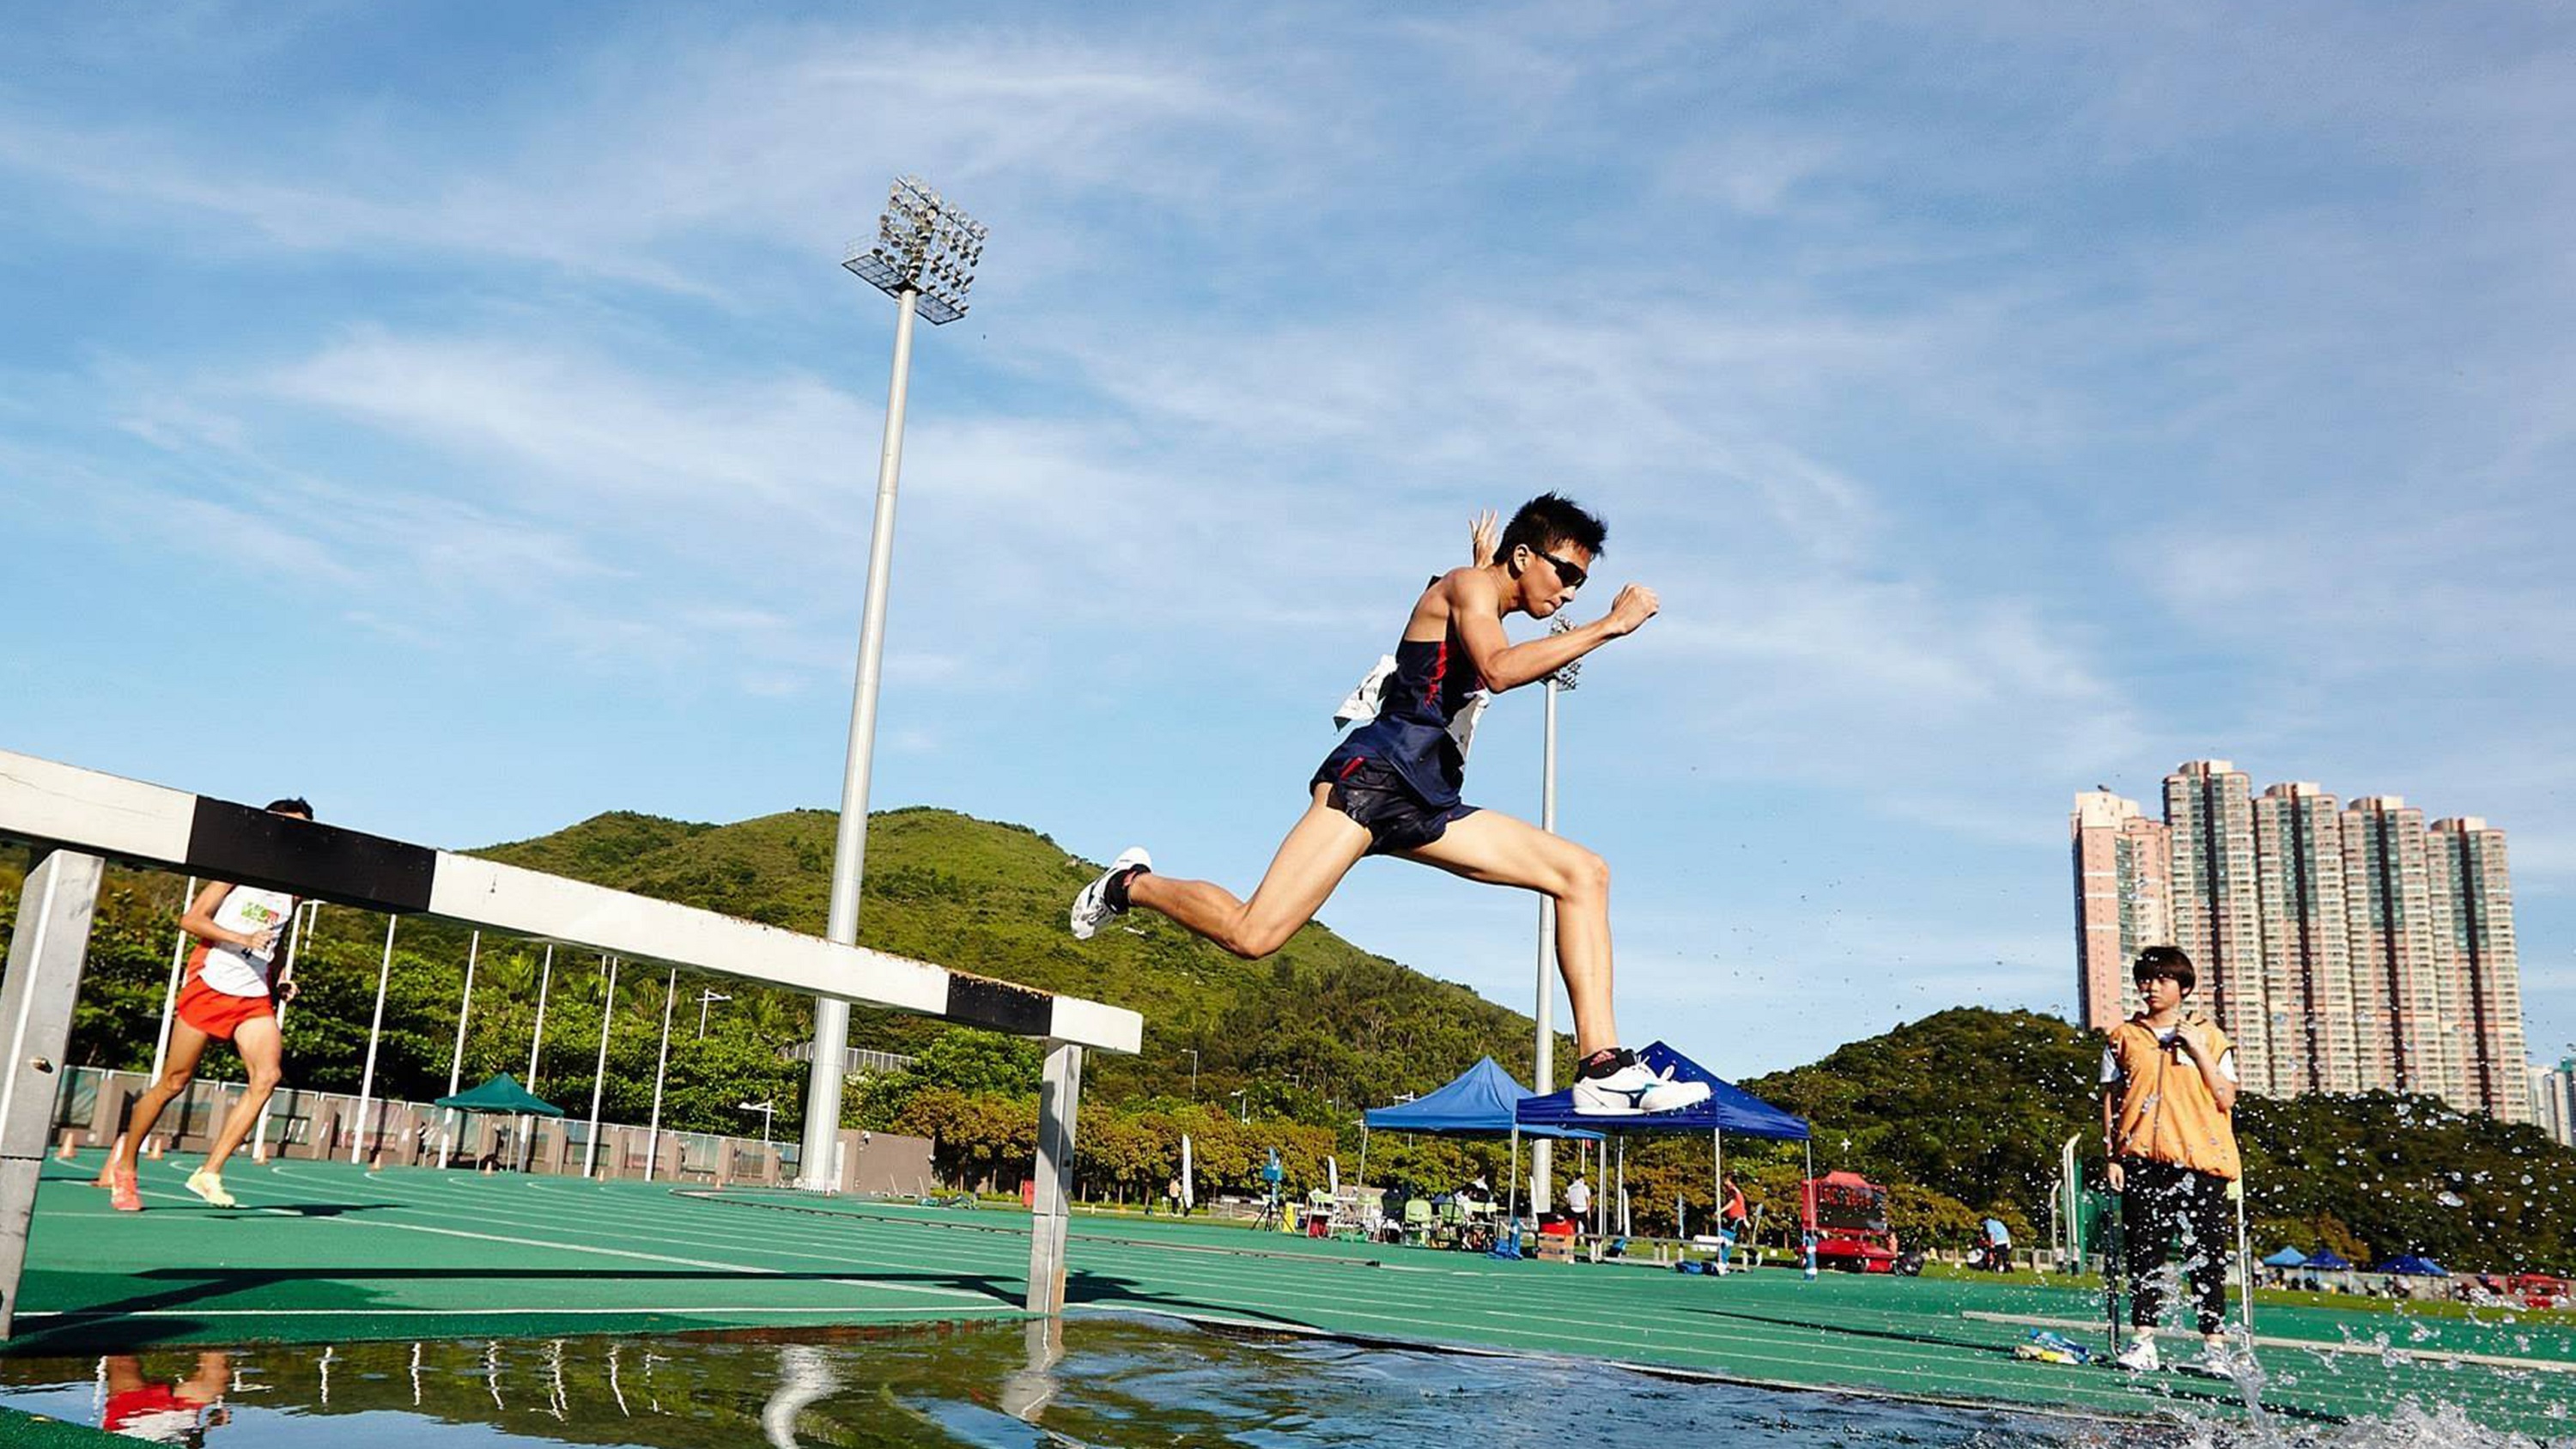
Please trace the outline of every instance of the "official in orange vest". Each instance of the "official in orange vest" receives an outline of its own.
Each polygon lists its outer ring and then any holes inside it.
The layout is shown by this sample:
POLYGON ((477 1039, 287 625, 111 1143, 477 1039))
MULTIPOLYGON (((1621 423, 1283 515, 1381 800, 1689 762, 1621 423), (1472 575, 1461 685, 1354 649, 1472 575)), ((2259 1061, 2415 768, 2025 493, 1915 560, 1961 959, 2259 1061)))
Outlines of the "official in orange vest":
POLYGON ((2231 1374, 2233 1367, 2223 1335, 2232 1199, 2243 1172, 2231 1120, 2239 1079, 2232 1045, 2220 1028, 2181 1010, 2197 981, 2189 955, 2174 946, 2153 946, 2141 952, 2132 967, 2146 1009, 2110 1031, 2102 1060, 2103 1111, 2110 1186, 2120 1193, 2134 1339, 2118 1358, 2122 1367, 2147 1372, 2160 1367, 2154 1334, 2163 1308, 2162 1267, 2179 1248, 2205 1346, 2196 1368, 2231 1374))

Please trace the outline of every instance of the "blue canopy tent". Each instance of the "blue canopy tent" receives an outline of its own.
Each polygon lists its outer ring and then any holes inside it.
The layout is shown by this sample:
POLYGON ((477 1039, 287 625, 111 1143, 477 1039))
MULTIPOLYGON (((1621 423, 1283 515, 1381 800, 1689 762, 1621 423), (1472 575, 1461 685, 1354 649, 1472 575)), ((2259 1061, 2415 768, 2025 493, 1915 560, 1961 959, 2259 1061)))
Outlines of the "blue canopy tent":
POLYGON ((1541 1127, 1520 1124, 1516 1111, 1533 1095, 1488 1055, 1447 1084, 1410 1102, 1366 1110, 1363 1121, 1365 1128, 1455 1136, 1504 1138, 1517 1131, 1530 1136, 1600 1140, 1602 1133, 1571 1126, 1541 1127))
POLYGON ((2447 1277, 2451 1275, 2437 1263, 2419 1255, 2410 1253, 2388 1259, 2375 1266, 2371 1271, 2390 1274, 2414 1276, 2447 1277))
POLYGON ((1521 1127, 1516 1109, 1534 1095, 1487 1055, 1444 1086, 1409 1102, 1364 1111, 1361 1180, 1365 1184, 1367 1133, 1371 1130, 1390 1130, 1459 1137, 1512 1139, 1512 1190, 1516 1204, 1519 1155, 1518 1140, 1523 1135, 1587 1141, 1602 1141, 1601 1132, 1573 1127, 1521 1127))
POLYGON ((2310 1265, 2312 1260, 2304 1253, 2294 1247, 2285 1247, 2274 1254, 2262 1259, 2262 1265, 2277 1268, 2296 1268, 2310 1265))
MULTIPOLYGON (((1636 1132, 1708 1132, 1712 1135, 1714 1200, 1723 1205, 1723 1133, 1730 1129, 1744 1135, 1774 1140, 1811 1141, 1810 1126, 1805 1120, 1765 1102, 1722 1079, 1659 1040, 1638 1053, 1649 1070, 1676 1080, 1706 1082, 1711 1096, 1692 1107, 1675 1111, 1627 1117, 1587 1116, 1574 1110, 1571 1089, 1526 1099, 1519 1105, 1518 1120, 1524 1131, 1578 1124, 1621 1135, 1623 1160, 1625 1135, 1636 1132)), ((1807 1173, 1813 1178, 1811 1145, 1807 1173)))
POLYGON ((2316 1253, 2308 1257, 2302 1266, 2319 1271, 2342 1271, 2351 1269, 2353 1265, 2330 1248, 2322 1248, 2316 1253))

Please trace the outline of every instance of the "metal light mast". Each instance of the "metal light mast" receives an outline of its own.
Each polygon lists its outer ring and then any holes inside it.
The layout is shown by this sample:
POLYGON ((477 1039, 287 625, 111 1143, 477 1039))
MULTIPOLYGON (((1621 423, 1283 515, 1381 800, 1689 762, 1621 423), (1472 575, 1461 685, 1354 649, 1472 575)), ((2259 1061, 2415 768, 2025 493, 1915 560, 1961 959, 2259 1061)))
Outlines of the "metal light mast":
MULTIPOLYGON (((1553 1004, 1557 971, 1555 944, 1555 907, 1552 897, 1540 896, 1536 987, 1534 1089, 1543 1095, 1553 1089, 1553 1004)), ((1558 699, 1560 692, 1575 689, 1580 663, 1572 660, 1546 678, 1545 693, 1541 828, 1553 834, 1556 826, 1556 782, 1558 699)), ((1551 1210, 1552 1142, 1542 1137, 1532 1143, 1531 1208, 1535 1215, 1551 1210)), ((1550 633, 1568 633, 1574 625, 1561 612, 1552 619, 1550 633)))
MULTIPOLYGON (((897 316, 888 412, 881 451, 866 596, 826 933, 834 943, 856 944, 863 873, 872 757, 913 326, 916 314, 936 326, 960 318, 988 232, 914 176, 896 180, 876 237, 852 243, 842 266, 895 299, 897 316)), ((821 997, 816 1006, 798 1184, 810 1192, 836 1189, 835 1161, 848 1031, 848 1003, 821 997)))

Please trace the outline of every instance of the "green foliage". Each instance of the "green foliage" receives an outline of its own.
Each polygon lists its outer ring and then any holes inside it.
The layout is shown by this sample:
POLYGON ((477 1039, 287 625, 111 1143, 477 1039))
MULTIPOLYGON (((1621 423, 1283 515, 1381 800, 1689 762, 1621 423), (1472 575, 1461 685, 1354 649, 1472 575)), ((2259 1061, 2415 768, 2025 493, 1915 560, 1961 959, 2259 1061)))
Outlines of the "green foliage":
MULTIPOLYGON (((2576 1217, 2565 1210, 2576 1197, 2576 1155, 2530 1125, 2508 1125, 2428 1099, 2376 1093, 2356 1097, 2240 1098, 2237 1121, 2247 1155, 2249 1212, 2267 1222, 2296 1225, 2289 1242, 2311 1251, 2321 1241, 2363 1264, 2403 1252, 2420 1252, 2454 1269, 2561 1271, 2576 1265, 2576 1217)), ((2285 1245, 2274 1240, 2257 1245, 2261 1253, 2285 1245)))
MULTIPOLYGON (((2555 1207, 2576 1198, 2576 1155, 2528 1125, 2507 1125, 2426 1099, 2386 1094, 2268 1098, 2240 1096, 2237 1119, 2255 1252, 2328 1246, 2361 1264, 2419 1250, 2456 1269, 2565 1269, 2576 1265, 2576 1218, 2555 1207)), ((2047 1222, 2060 1145, 2072 1136, 2087 1161, 2100 1158, 2099 1039, 2054 1018, 1961 1007, 1839 1049, 1819 1063, 1744 1083, 1748 1089, 1815 1122, 1817 1166, 1850 1167, 1886 1184, 1922 1187, 2004 1220, 2022 1243, 2047 1222)))

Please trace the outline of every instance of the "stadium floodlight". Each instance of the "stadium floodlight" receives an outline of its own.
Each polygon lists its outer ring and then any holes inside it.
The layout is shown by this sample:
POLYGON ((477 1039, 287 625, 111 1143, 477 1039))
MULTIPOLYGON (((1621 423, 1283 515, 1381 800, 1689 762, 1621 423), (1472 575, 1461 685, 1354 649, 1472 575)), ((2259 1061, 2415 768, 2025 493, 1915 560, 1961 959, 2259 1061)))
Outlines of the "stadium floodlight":
MULTIPOLYGON (((875 238, 851 244, 843 267, 894 297, 898 308, 886 427, 883 438, 858 665, 826 927, 830 942, 857 944, 872 757, 914 317, 920 315, 936 325, 961 317, 987 235, 986 229, 914 176, 895 180, 875 238)), ((816 1001, 813 1053, 809 1066, 799 1185, 809 1191, 836 1191, 835 1159, 848 1031, 848 1004, 826 996, 816 1001)))
MULTIPOLYGON (((1568 661, 1549 676, 1546 682, 1550 689, 1572 690, 1576 687, 1580 669, 1580 659, 1568 661)), ((1560 612, 1551 620, 1550 633, 1557 634, 1570 632, 1576 626, 1560 612)))
POLYGON ((916 177, 906 176, 895 181, 877 235, 850 243, 843 267, 900 300, 906 290, 916 294, 921 316, 935 326, 955 320, 967 311, 967 296, 988 234, 985 226, 960 211, 916 177))

